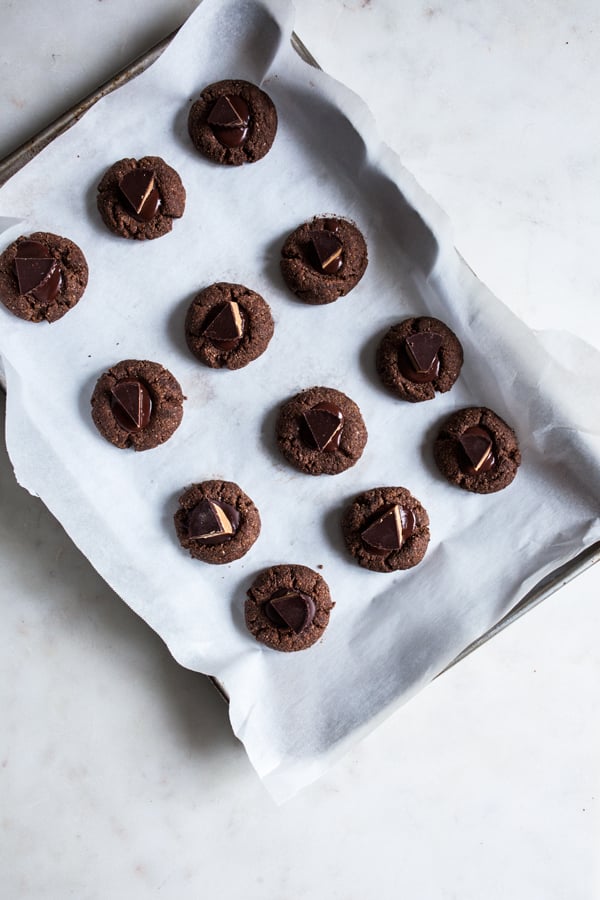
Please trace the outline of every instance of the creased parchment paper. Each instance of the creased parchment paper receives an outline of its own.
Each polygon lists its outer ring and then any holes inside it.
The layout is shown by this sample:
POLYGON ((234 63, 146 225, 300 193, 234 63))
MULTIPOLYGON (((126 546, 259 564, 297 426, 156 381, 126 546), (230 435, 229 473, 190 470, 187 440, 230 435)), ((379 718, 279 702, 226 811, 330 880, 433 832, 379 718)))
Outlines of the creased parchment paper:
POLYGON ((89 290, 76 308, 54 326, 28 324, 0 309, 0 351, 7 381, 7 443, 19 482, 42 499, 108 583, 159 633, 183 666, 218 676, 229 692, 231 723, 271 793, 279 802, 319 775, 340 753, 422 687, 466 646, 505 614, 538 579, 600 537, 600 464, 598 403, 589 387, 600 383, 599 354, 567 337, 540 340, 491 295, 455 253, 448 222, 377 136, 369 111, 353 93, 298 60, 290 45, 293 12, 287 2, 204 1, 157 63, 140 77, 106 98, 8 183, 0 194, 4 247, 19 234, 48 229, 80 244, 90 264, 89 290), (109 366, 126 357, 160 361, 177 376, 187 397, 182 426, 164 446, 146 453, 121 452, 100 438, 91 421, 89 401, 96 379, 109 366), (342 389, 360 405, 370 434, 364 457, 340 476, 315 478, 294 472, 277 454, 273 431, 277 406, 293 393, 316 384, 342 389), (238 169, 215 166, 197 155, 186 134, 189 103, 209 81, 239 76, 263 85, 278 106, 280 125, 274 148, 260 163, 238 169), (249 636, 242 621, 245 592, 259 570, 282 561, 320 567, 337 604, 322 642, 305 652, 288 655, 265 649, 249 636), (366 236, 371 260, 363 281, 349 296, 327 307, 304 306, 289 294, 279 276, 279 250, 285 236, 305 219, 327 212, 355 218, 366 236), (405 573, 381 575, 361 570, 345 552, 340 533, 340 512, 357 492, 380 485, 406 485, 430 512, 432 540, 423 564, 405 573), (239 372, 207 370, 189 355, 182 332, 186 308, 198 289, 218 280, 245 283, 271 302, 276 332, 266 355, 239 372), (463 373, 451 392, 417 406, 396 400, 379 386, 374 370, 374 348, 393 322, 428 310, 454 328, 466 349, 463 373), (495 495, 475 496, 448 485, 434 468, 431 445, 438 426, 452 411, 466 405, 489 405, 516 429, 524 460, 513 486, 495 495), (106 232, 95 209, 96 186, 107 167, 124 156, 160 155, 179 172, 188 192, 186 213, 168 236, 149 242, 125 241, 106 232), (192 482, 215 478, 237 481, 259 506, 263 523, 261 537, 245 559, 214 568, 188 558, 177 543, 171 521, 180 492, 192 482))

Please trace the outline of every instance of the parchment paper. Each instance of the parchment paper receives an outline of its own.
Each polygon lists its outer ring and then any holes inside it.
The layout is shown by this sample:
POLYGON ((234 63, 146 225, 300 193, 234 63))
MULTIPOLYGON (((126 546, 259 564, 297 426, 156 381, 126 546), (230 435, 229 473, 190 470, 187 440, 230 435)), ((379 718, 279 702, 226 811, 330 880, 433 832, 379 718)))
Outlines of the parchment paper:
POLYGON ((499 619, 539 578, 599 538, 600 464, 598 403, 590 387, 599 384, 600 358, 587 345, 563 335, 542 342, 490 294, 455 253, 447 220, 379 139, 367 107, 347 89, 301 62, 291 49, 292 9, 282 0, 231 2, 204 0, 162 57, 145 74, 102 101, 7 184, 0 194, 4 247, 19 234, 48 229, 80 244, 91 266, 88 291, 77 307, 54 326, 28 324, 0 309, 0 352, 8 385, 7 439, 18 482, 41 497, 102 576, 164 639, 177 660, 192 669, 218 676, 229 692, 231 723, 272 795, 281 801, 320 774, 341 752, 422 687, 466 646, 499 619), (121 452, 100 438, 90 419, 89 399, 97 377, 124 357, 157 360, 174 372, 187 396, 182 426, 164 446, 146 453, 121 452), (360 405, 370 434, 366 450, 358 465, 340 476, 315 478, 295 472, 277 454, 273 431, 277 406, 294 392, 316 384, 342 389, 360 405), (197 155, 186 134, 189 103, 209 81, 238 76, 262 84, 278 107, 280 125, 274 148, 262 162, 239 169, 215 166, 197 155), (262 648, 246 631, 243 620, 244 593, 259 570, 282 561, 320 567, 337 604, 322 642, 307 651, 289 655, 262 648), (266 355, 239 372, 206 370, 189 355, 182 333, 186 308, 196 291, 216 280, 241 282, 263 294, 272 307, 277 329, 266 355), (432 541, 422 565, 405 573, 378 575, 360 569, 344 551, 339 524, 342 509, 357 492, 380 485, 405 485, 430 511, 432 541), (279 251, 285 236, 304 220, 328 212, 355 218, 368 240, 370 263, 362 283, 347 297, 325 307, 304 306, 287 291, 279 276, 279 251), (454 328, 465 347, 465 369, 452 391, 424 404, 397 402, 380 387, 374 372, 374 348, 393 322, 429 310, 454 328), (433 465, 431 443, 439 425, 452 411, 466 405, 489 405, 516 429, 524 460, 513 486, 490 497, 471 495, 447 484, 433 465), (186 213, 166 238, 140 243, 115 238, 103 227, 95 207, 96 184, 117 158, 159 154, 180 173, 188 194, 186 213), (226 567, 210 567, 185 556, 171 526, 178 495, 190 483, 216 477, 237 481, 260 508, 264 528, 248 556, 226 567))

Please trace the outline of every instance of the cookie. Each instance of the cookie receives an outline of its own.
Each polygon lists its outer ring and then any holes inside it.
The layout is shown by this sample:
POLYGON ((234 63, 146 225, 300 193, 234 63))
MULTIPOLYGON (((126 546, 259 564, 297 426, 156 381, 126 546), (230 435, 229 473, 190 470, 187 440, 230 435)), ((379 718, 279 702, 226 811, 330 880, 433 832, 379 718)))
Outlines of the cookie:
POLYGON ((88 278, 88 267, 84 255, 78 246, 66 238, 48 232, 37 232, 27 236, 21 236, 6 249, 0 257, 0 298, 7 309, 20 318, 33 322, 55 322, 77 304, 86 289, 88 278))
POLYGON ((313 387, 298 394, 289 400, 281 407, 277 424, 277 439, 279 448, 286 459, 299 470, 311 475, 338 474, 353 466, 362 455, 367 439, 367 430, 358 406, 341 391, 325 387, 313 387))
POLYGON ((299 299, 309 304, 328 304, 349 293, 361 279, 366 269, 368 261, 367 247, 364 238, 355 224, 346 219, 329 216, 318 217, 298 227, 286 240, 282 248, 281 270, 285 283, 299 299))
POLYGON ((149 156, 140 159, 123 159, 115 163, 104 175, 98 187, 97 206, 104 223, 113 234, 121 237, 141 240, 158 238, 171 231, 174 219, 182 217, 185 209, 186 192, 178 173, 159 157, 149 156))
POLYGON ((397 396, 410 402, 420 402, 434 398, 436 392, 446 392, 452 387, 459 375, 463 361, 463 352, 461 344, 451 329, 438 319, 430 317, 408 318, 389 329, 379 345, 376 356, 376 369, 384 385, 397 396))
POLYGON ((118 448, 132 448, 137 451, 153 449, 168 440, 180 424, 183 413, 182 405, 184 398, 180 385, 172 374, 160 364, 151 361, 125 360, 113 366, 99 378, 91 399, 93 421, 101 434, 118 448))
POLYGON ((490 409, 483 407, 473 407, 457 411, 442 427, 433 445, 435 461, 441 473, 452 483, 468 491, 484 494, 496 492, 507 487, 514 479, 521 461, 521 456, 516 435, 510 426, 490 409))
POLYGON ((257 577, 248 591, 245 606, 245 621, 248 629, 258 641, 275 650, 290 652, 307 649, 321 637, 329 622, 330 612, 335 604, 331 600, 328 585, 320 575, 309 568, 301 565, 278 565, 265 570, 257 577))
POLYGON ((347 548, 361 566, 372 571, 385 573, 412 568, 423 559, 430 539, 428 514, 419 501, 404 487, 381 487, 361 493, 347 509, 342 519, 342 531, 347 548))
POLYGON ((213 162, 225 165, 239 165, 258 161, 268 153, 274 141, 277 129, 277 112, 269 96, 252 83, 237 79, 217 82, 206 87, 191 107, 188 118, 188 132, 196 149, 213 162))
POLYGON ((193 558, 212 564, 226 564, 238 559, 246 554, 259 536, 261 525, 260 515, 252 500, 233 482, 217 480, 212 480, 192 485, 179 497, 179 507, 174 517, 175 528, 180 544, 193 558))
POLYGON ((232 370, 243 368, 265 351, 273 334, 274 326, 269 305, 260 295, 242 285, 227 283, 215 283, 206 288, 195 297, 188 310, 185 325, 185 334, 188 347, 195 357, 212 368, 228 368, 232 370))

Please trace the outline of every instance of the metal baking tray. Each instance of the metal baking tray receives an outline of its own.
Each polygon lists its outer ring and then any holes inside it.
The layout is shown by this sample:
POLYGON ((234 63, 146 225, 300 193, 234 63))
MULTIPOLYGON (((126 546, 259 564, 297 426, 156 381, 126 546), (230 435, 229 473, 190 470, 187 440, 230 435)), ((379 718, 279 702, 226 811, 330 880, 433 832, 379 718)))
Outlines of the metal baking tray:
MULTIPOLYGON (((13 175, 57 137, 69 129, 99 100, 140 74, 158 58, 176 34, 175 30, 63 114, 0 161, 0 188, 13 175)), ((440 674, 451 668, 475 650, 587 569, 600 560, 600 540, 587 548, 565 564, 559 567, 539 581, 537 585, 518 601, 512 609, 490 629, 464 649, 440 674)), ((291 40, 292 47, 305 62, 317 68, 321 67, 297 35, 293 32, 291 40)), ((224 699, 228 701, 227 692, 217 679, 209 676, 212 683, 224 699)), ((4 378, 0 363, 0 388, 5 389, 4 378)))

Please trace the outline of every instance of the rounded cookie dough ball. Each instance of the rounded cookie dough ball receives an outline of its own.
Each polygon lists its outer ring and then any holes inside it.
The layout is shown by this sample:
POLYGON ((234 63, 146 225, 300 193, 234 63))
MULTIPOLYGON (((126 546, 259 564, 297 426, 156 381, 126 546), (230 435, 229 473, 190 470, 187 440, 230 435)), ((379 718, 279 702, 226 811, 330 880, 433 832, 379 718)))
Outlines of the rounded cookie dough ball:
POLYGON ((327 583, 320 575, 309 568, 301 565, 278 565, 265 570, 259 574, 248 591, 245 606, 245 619, 247 628, 258 641, 275 650, 290 652, 306 649, 320 639, 328 624, 333 603, 327 583))
POLYGON ((412 568, 423 559, 430 539, 428 514, 419 501, 404 487, 381 487, 364 492, 355 498, 344 514, 342 525, 343 536, 348 550, 362 567, 372 571, 385 573, 412 568))
POLYGON ((261 521, 257 507, 238 485, 232 482, 220 480, 211 480, 191 485, 179 498, 179 507, 174 517, 175 528, 180 545, 194 558, 212 564, 226 564, 238 559, 246 554, 260 535, 261 521))
POLYGON ((169 371, 158 363, 145 360, 124 360, 113 366, 99 378, 91 399, 93 421, 103 437, 119 449, 132 448, 137 451, 153 449, 168 440, 180 424, 183 414, 183 394, 179 383, 169 371))
POLYGON ((121 237, 140 240, 153 239, 163 236, 172 230, 173 220, 182 217, 185 209, 186 192, 178 173, 160 157, 148 156, 138 160, 131 158, 123 159, 113 164, 103 177, 98 187, 97 206, 104 223, 113 234, 121 237))
POLYGON ((425 316, 409 318, 391 327, 383 337, 376 354, 376 369, 384 385, 399 398, 412 402, 420 402, 434 398, 436 393, 449 391, 458 377, 463 363, 463 349, 454 332, 438 319, 425 316))
POLYGON ((36 232, 28 236, 21 236, 0 255, 0 298, 8 310, 18 317, 31 322, 55 322, 76 305, 85 291, 88 280, 88 267, 84 254, 78 246, 67 238, 47 232, 36 232))
POLYGON ((276 428, 278 445, 285 458, 300 471, 313 475, 341 473, 356 464, 363 452, 368 435, 360 410, 356 403, 340 391, 325 387, 313 387, 294 396, 281 407, 276 428))
POLYGON ((195 357, 212 368, 228 368, 233 370, 242 368, 264 353, 273 335, 274 325, 269 305, 259 294, 239 284, 215 283, 206 288, 195 297, 188 310, 185 325, 185 334, 188 347, 195 357))
POLYGON ((208 85, 191 107, 188 118, 188 132, 196 149, 213 162, 225 165, 239 165, 258 161, 268 153, 274 141, 277 129, 277 113, 271 98, 253 83, 233 78, 208 85))
POLYGON ((514 479, 521 462, 521 455, 516 435, 512 428, 493 411, 485 407, 471 407, 460 410, 451 416, 442 426, 434 443, 434 459, 440 471, 451 483, 469 491, 482 494, 497 492, 507 487, 514 479))
POLYGON ((302 301, 314 305, 328 304, 349 293, 362 278, 368 263, 367 247, 362 233, 354 223, 346 219, 333 216, 320 216, 299 226, 286 240, 282 248, 281 270, 283 278, 290 290, 302 301))

